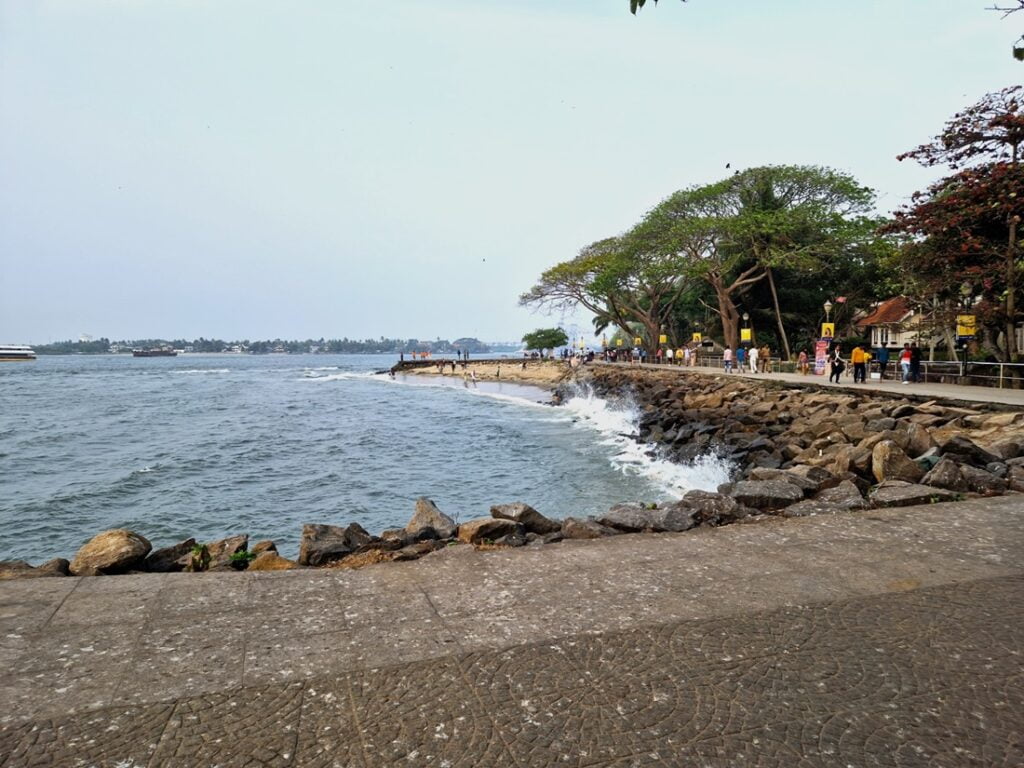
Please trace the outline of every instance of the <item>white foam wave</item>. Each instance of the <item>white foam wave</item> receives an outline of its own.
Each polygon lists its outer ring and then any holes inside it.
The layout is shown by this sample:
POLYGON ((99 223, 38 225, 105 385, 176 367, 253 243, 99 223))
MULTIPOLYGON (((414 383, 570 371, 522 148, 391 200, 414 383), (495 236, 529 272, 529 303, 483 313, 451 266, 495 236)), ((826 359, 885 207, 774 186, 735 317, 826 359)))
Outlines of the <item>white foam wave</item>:
POLYGON ((221 369, 191 369, 175 370, 174 373, 181 374, 221 374, 230 373, 230 369, 225 368, 221 369))
MULTIPOLYGON (((333 374, 324 375, 314 372, 314 370, 308 370, 300 380, 314 382, 321 382, 351 380, 356 379, 370 379, 378 376, 373 372, 344 372, 333 374)), ((321 369, 325 371, 330 369, 321 369)))
POLYGON ((591 391, 582 390, 566 401, 563 408, 575 417, 577 425, 592 429, 601 434, 601 443, 613 449, 610 461, 614 468, 624 473, 643 476, 657 484, 673 497, 680 498, 688 491, 696 489, 714 491, 719 485, 728 481, 731 468, 729 464, 717 456, 706 455, 688 463, 678 463, 651 455, 651 446, 638 443, 635 438, 638 431, 640 413, 635 403, 627 400, 612 402, 596 396, 591 391))
POLYGON ((305 368, 302 370, 309 371, 325 371, 340 370, 339 366, 323 366, 321 367, 305 368))

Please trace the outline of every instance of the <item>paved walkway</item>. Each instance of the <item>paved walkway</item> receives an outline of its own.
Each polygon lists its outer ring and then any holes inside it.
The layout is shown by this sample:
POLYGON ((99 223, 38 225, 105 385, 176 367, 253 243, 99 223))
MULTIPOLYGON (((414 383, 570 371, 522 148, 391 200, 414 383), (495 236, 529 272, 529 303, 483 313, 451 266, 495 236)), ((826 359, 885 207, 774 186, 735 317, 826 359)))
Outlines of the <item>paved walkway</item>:
POLYGON ((748 524, 681 534, 639 535, 489 553, 456 546, 416 562, 375 566, 357 572, 301 571, 272 574, 155 575, 0 582, 0 766, 487 766, 1021 766, 1024 762, 1021 714, 1024 709, 1024 496, 748 524))
MULTIPOLYGON (((863 392, 870 391, 906 397, 985 403, 1024 407, 1024 390, 952 384, 920 383, 903 385, 898 379, 872 380, 856 384, 844 373, 839 385, 829 382, 826 375, 819 376, 783 373, 755 374, 746 372, 741 374, 733 373, 727 376, 761 380, 780 381, 803 386, 863 392)), ((627 363, 597 363, 601 365, 669 371, 674 371, 726 376, 720 367, 694 366, 690 367, 647 364, 640 366, 627 363)))

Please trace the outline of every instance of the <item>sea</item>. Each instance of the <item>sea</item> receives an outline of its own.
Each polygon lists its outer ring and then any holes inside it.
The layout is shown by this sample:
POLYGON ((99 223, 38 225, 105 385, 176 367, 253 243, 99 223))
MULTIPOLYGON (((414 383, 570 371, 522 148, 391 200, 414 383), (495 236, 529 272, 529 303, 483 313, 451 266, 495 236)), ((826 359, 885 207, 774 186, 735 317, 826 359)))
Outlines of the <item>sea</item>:
POLYGON ((712 490, 727 480, 730 468, 712 456, 684 466, 666 461, 635 441, 639 411, 631 400, 608 401, 580 389, 561 406, 551 406, 546 390, 509 383, 466 382, 460 377, 387 376, 394 355, 182 355, 176 357, 42 356, 37 361, 0 364, 0 559, 25 559, 35 564, 57 556, 70 558, 92 535, 110 528, 131 528, 160 548, 193 536, 201 542, 247 532, 251 542, 272 538, 283 555, 295 557, 303 523, 359 524, 372 533, 406 525, 418 497, 425 496, 458 521, 488 515, 492 504, 526 502, 552 518, 597 514, 622 501, 666 502, 696 488, 712 490))

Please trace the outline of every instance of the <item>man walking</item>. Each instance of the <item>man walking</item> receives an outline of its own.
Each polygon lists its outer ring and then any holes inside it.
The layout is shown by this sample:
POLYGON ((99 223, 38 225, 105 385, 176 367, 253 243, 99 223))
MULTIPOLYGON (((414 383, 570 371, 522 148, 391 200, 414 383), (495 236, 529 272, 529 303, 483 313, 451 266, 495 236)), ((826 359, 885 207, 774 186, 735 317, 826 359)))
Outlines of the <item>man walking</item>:
POLYGON ((917 383, 921 382, 921 375, 920 371, 922 358, 921 351, 916 342, 912 342, 910 347, 911 353, 910 378, 912 382, 917 383))
POLYGON ((885 344, 882 344, 877 351, 876 358, 879 365, 880 379, 886 379, 886 374, 890 358, 889 350, 885 344))
POLYGON ((853 373, 854 383, 864 383, 866 379, 866 355, 863 349, 858 345, 854 347, 851 356, 851 360, 854 369, 853 373))

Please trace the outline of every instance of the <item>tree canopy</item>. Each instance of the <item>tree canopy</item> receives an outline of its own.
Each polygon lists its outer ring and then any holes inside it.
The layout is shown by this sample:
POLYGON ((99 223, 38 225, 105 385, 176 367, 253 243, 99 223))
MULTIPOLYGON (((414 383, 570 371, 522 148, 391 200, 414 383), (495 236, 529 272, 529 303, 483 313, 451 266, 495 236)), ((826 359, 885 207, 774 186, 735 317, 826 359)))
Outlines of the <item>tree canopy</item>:
POLYGON ((559 347, 564 346, 568 343, 568 338, 564 330, 560 328, 549 328, 545 329, 538 329, 530 333, 525 334, 522 340, 527 349, 539 351, 543 354, 548 350, 552 350, 559 347))

